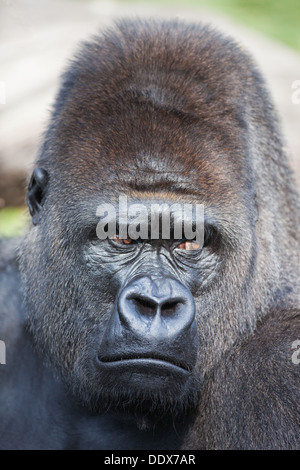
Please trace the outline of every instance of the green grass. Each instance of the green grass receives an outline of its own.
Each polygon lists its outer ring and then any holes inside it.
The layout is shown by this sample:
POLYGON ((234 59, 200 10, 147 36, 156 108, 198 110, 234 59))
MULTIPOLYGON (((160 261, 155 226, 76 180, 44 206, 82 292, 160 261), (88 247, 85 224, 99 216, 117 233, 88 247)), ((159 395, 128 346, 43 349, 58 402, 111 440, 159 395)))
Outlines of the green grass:
MULTIPOLYGON (((245 25, 300 51, 300 0, 174 0, 148 0, 148 3, 156 3, 169 5, 176 4, 184 7, 189 5, 201 7, 218 12, 223 12, 240 23, 245 25)), ((131 4, 134 3, 147 3, 147 1, 141 0, 132 0, 131 4)))
POLYGON ((210 0, 209 2, 202 0, 194 0, 190 3, 200 5, 213 7, 226 13, 240 22, 288 45, 296 49, 300 50, 300 0, 219 0, 210 0))
POLYGON ((8 207, 0 210, 0 237, 9 237, 16 236, 20 235, 25 232, 28 221, 28 216, 24 208, 12 207, 8 207))

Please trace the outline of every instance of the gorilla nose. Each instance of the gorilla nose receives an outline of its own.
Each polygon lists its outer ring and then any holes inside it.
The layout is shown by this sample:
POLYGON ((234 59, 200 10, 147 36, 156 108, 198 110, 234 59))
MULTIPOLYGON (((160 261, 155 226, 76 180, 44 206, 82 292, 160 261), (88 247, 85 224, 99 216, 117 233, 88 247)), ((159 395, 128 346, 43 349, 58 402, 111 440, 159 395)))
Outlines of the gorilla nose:
POLYGON ((118 311, 121 324, 139 336, 147 335, 158 339, 167 338, 169 340, 188 331, 194 321, 195 315, 195 307, 192 295, 180 282, 172 278, 161 277, 153 278, 150 276, 144 276, 136 278, 123 289, 118 301, 118 311))

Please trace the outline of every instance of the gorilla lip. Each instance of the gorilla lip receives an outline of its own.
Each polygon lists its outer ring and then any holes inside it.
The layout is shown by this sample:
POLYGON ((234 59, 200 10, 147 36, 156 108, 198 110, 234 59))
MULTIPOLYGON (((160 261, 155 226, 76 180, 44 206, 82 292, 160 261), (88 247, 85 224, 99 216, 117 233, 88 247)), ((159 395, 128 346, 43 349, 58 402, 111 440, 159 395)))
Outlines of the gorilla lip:
POLYGON ((98 356, 98 360, 102 365, 113 366, 120 366, 145 365, 143 366, 152 365, 150 366, 156 365, 163 368, 173 369, 174 372, 187 373, 191 373, 191 367, 190 369, 186 363, 180 362, 168 357, 159 356, 154 354, 136 354, 138 355, 110 356, 98 356))

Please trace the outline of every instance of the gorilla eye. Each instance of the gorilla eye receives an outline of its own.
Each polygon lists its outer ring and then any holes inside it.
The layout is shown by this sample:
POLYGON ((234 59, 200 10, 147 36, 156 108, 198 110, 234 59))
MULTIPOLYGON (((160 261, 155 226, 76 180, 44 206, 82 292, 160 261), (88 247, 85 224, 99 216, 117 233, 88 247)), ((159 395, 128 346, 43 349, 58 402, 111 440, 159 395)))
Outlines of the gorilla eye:
POLYGON ((197 250, 201 248, 200 243, 199 243, 195 241, 189 241, 187 240, 177 245, 176 249, 191 251, 193 250, 197 250))
POLYGON ((110 239, 112 240, 112 241, 119 244, 124 245, 128 245, 133 244, 137 241, 135 240, 130 239, 132 238, 124 239, 118 237, 114 237, 110 239))
POLYGON ((203 245, 198 242, 195 240, 182 240, 180 244, 176 246, 176 249, 180 250, 191 251, 198 250, 206 247, 212 243, 217 239, 217 232, 215 228, 211 226, 205 226, 204 231, 204 236, 203 245))

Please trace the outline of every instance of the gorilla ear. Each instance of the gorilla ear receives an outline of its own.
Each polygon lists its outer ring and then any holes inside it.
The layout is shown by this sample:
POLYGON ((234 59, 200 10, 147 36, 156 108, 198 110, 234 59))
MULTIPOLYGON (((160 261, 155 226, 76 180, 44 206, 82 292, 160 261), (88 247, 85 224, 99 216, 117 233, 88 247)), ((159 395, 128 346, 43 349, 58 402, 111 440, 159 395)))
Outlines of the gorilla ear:
POLYGON ((33 172, 29 183, 27 196, 26 199, 32 219, 33 224, 36 225, 40 222, 40 211, 41 210, 49 179, 48 173, 45 169, 41 168, 36 168, 33 172))

